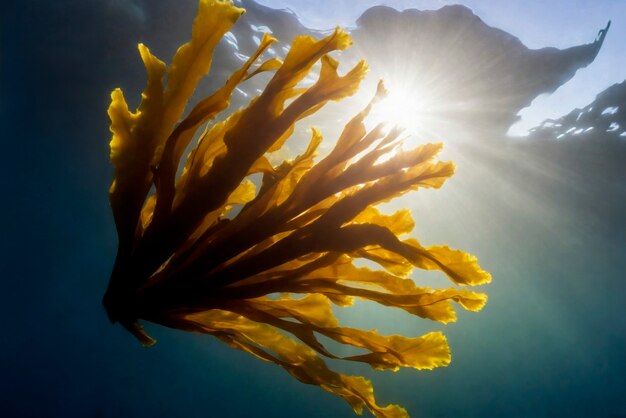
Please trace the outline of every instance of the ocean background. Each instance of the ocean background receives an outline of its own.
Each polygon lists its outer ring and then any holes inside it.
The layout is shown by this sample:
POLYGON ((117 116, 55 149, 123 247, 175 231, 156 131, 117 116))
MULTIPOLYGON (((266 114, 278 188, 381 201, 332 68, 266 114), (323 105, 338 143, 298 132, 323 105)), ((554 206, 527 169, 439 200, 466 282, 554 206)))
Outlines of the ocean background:
MULTIPOLYGON (((2 129, 0 265, 1 286, 0 417, 354 417, 348 404, 316 387, 301 384, 278 367, 232 349, 212 338, 146 324, 147 331, 159 341, 153 348, 143 349, 123 328, 109 323, 101 303, 116 252, 117 239, 107 196, 113 172, 109 162, 107 109, 111 89, 122 86, 131 104, 136 106, 145 78, 135 45, 142 41, 167 62, 179 44, 188 41, 196 1, 30 0, 3 2, 0 8, 0 125, 2 129)), ((426 244, 446 244, 474 253, 495 279, 483 289, 491 299, 480 313, 459 312, 458 322, 443 326, 364 302, 337 314, 348 324, 411 336, 438 329, 447 335, 454 359, 449 367, 426 371, 375 372, 363 366, 332 363, 344 373, 363 374, 372 379, 379 404, 398 403, 416 417, 626 417, 626 134, 626 84, 618 84, 626 79, 619 48, 626 26, 626 15, 609 0, 613 13, 584 27, 585 37, 558 48, 590 43, 610 18, 613 24, 596 59, 614 80, 607 76, 586 102, 564 105, 562 124, 577 128, 567 133, 547 125, 522 138, 496 137, 494 131, 481 140, 459 133, 463 141, 450 140, 446 157, 456 160, 459 172, 441 190, 420 192, 402 199, 398 205, 411 207, 416 217, 416 235, 426 244)), ((592 61, 584 71, 563 77, 555 87, 588 75, 597 63, 592 61)), ((247 4, 271 25, 273 13, 248 0, 247 4)), ((593 2, 571 2, 595 19, 598 15, 593 2)), ((221 52, 227 65, 233 53, 225 45, 221 52)), ((332 10, 327 10, 328 27, 334 27, 332 10)), ((498 27, 495 16, 488 25, 498 27)))

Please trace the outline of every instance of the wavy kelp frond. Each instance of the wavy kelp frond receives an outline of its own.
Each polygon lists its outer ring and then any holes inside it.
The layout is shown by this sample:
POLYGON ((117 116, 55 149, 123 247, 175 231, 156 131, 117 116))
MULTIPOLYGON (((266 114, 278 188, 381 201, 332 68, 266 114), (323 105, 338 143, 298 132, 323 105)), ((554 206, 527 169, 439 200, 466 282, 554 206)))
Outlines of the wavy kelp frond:
POLYGON ((456 288, 434 289, 418 286, 410 276, 415 269, 442 271, 454 284, 473 286, 488 283, 491 279, 472 255, 443 246, 425 247, 409 235, 415 225, 408 209, 385 215, 375 205, 421 188, 439 188, 454 173, 454 164, 436 160, 441 144, 427 144, 400 153, 401 131, 380 125, 368 131, 364 122, 375 103, 387 94, 381 82, 372 102, 349 121, 331 151, 320 159, 316 153, 324 138, 316 128, 304 153, 275 166, 269 154, 280 150, 293 134, 296 123, 331 101, 340 100, 355 93, 368 68, 364 61, 340 76, 338 61, 327 54, 350 46, 349 34, 339 29, 321 40, 306 36, 296 38, 284 61, 260 58, 275 39, 266 34, 255 52, 223 85, 182 116, 198 82, 210 69, 212 50, 244 11, 226 1, 201 0, 190 41, 177 51, 169 68, 141 44, 139 48, 149 78, 138 109, 131 113, 119 88, 113 92, 109 113, 111 120, 111 158, 116 170, 110 196, 119 237, 119 250, 104 304, 112 321, 119 321, 146 346, 155 343, 138 324, 140 319, 184 330, 214 335, 229 345, 282 367, 300 381, 318 386, 345 399, 359 414, 365 407, 378 417, 407 417, 406 410, 394 405, 380 407, 375 401, 371 384, 365 378, 340 374, 329 369, 322 357, 367 363, 376 370, 430 369, 450 363, 450 351, 445 337, 438 331, 410 338, 341 326, 331 306, 349 307, 356 299, 365 299, 443 324, 456 320, 454 304, 478 312, 488 300, 485 294, 456 288), (274 73, 263 92, 245 107, 214 123, 213 119, 228 108, 231 95, 240 83, 267 70, 274 73), (318 337, 360 349, 364 354, 340 357, 318 337), (320 62, 318 80, 307 88, 300 83, 313 69, 320 62), (353 264, 359 258, 371 260, 383 268, 379 271, 353 264), (199 138, 177 175, 186 149, 200 130, 199 138))
POLYGON ((163 80, 166 73, 165 64, 151 54, 147 48, 140 44, 139 48, 148 76, 148 84, 142 95, 142 102, 135 113, 130 113, 120 89, 115 90, 112 95, 112 101, 109 111, 113 136, 111 143, 111 159, 116 169, 115 178, 110 190, 111 202, 121 242, 127 243, 132 237, 139 213, 152 182, 152 169, 160 159, 160 152, 166 139, 179 119, 199 80, 209 71, 213 51, 216 45, 244 11, 225 1, 200 1, 198 13, 194 22, 191 41, 179 48, 167 73, 167 87, 163 90, 163 80))
POLYGON ((397 418, 406 417, 407 413, 404 409, 396 405, 381 407, 377 404, 374 398, 371 383, 362 377, 344 375, 335 372, 328 368, 324 361, 310 348, 285 336, 273 327, 262 323, 251 321, 244 317, 230 312, 218 310, 211 311, 189 317, 191 329, 214 335, 233 347, 249 353, 260 359, 280 365, 297 379, 304 383, 316 385, 345 399, 359 415, 365 406, 377 417, 397 418))

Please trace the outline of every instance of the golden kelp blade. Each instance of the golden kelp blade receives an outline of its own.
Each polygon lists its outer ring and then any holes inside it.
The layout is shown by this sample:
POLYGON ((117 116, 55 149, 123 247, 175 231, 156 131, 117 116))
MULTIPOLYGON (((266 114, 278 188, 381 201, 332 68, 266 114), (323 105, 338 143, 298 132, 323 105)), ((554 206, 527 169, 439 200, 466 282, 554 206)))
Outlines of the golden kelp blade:
POLYGON ((456 320, 453 303, 473 312, 483 308, 487 295, 457 288, 435 289, 420 287, 409 277, 415 268, 442 271, 454 284, 472 286, 489 283, 491 278, 472 255, 443 246, 425 247, 410 236, 414 223, 408 209, 389 215, 381 213, 375 205, 419 188, 438 188, 455 172, 453 163, 436 161, 441 144, 426 144, 409 151, 396 152, 401 131, 378 126, 368 132, 363 123, 375 101, 386 94, 382 82, 373 101, 347 123, 333 149, 318 162, 315 154, 324 137, 315 128, 305 153, 274 166, 267 155, 280 149, 294 131, 296 122, 320 109, 325 103, 354 94, 368 68, 362 61, 343 76, 338 73, 339 62, 327 54, 350 46, 350 36, 340 29, 320 41, 308 36, 297 37, 283 63, 278 59, 258 60, 275 39, 266 35, 251 58, 211 95, 202 100, 183 117, 186 106, 199 80, 209 71, 214 47, 244 11, 228 1, 201 0, 192 31, 192 40, 177 51, 169 68, 141 44, 139 50, 149 78, 138 110, 130 112, 120 89, 114 90, 109 111, 111 122, 111 159, 116 171, 109 195, 119 237, 118 254, 103 303, 111 320, 122 324, 147 347, 155 342, 138 323, 140 319, 187 331, 213 335, 233 347, 280 366, 301 382, 314 384, 345 399, 359 415, 365 407, 376 416, 388 418, 407 417, 406 410, 393 404, 382 408, 376 403, 371 383, 362 377, 342 375, 329 369, 322 357, 367 363, 376 370, 427 369, 448 365, 451 358, 447 340, 439 331, 412 338, 341 326, 330 306, 349 307, 357 297, 444 324, 456 320), (181 176, 176 175, 185 150, 198 130, 228 108, 231 95, 240 83, 266 70, 275 72, 263 92, 245 107, 205 127, 186 160, 181 176), (318 335, 363 350, 363 355, 337 357, 318 339, 318 335), (299 84, 321 62, 318 81, 306 89, 299 84), (355 259, 366 258, 383 267, 380 271, 353 265, 355 259), (260 185, 251 181, 250 175, 262 174, 260 185), (234 205, 243 206, 235 216, 231 211, 234 205))

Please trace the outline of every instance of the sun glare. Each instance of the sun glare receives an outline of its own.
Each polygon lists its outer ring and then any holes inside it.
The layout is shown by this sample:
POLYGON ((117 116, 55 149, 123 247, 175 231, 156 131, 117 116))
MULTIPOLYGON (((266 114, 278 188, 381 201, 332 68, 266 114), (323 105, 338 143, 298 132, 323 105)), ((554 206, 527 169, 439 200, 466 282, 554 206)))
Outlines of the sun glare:
POLYGON ((406 134, 419 140, 426 135, 429 129, 428 117, 432 103, 428 98, 415 89, 411 88, 404 88, 387 84, 386 88, 388 92, 387 96, 383 99, 376 103, 370 116, 372 122, 376 124, 381 123, 387 123, 387 130, 396 127, 403 129, 406 134))
POLYGON ((383 121, 386 121, 393 125, 397 125, 408 130, 412 130, 416 128, 416 114, 420 108, 407 92, 390 92, 388 96, 381 100, 374 112, 375 115, 383 121))

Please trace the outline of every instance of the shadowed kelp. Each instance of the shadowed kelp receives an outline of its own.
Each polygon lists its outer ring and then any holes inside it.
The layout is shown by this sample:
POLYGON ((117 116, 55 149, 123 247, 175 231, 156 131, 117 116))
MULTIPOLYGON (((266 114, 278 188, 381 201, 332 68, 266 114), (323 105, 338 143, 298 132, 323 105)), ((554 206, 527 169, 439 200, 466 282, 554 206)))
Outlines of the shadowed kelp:
MULTIPOLYGON (((137 112, 130 112, 120 89, 114 90, 109 111, 112 132, 111 157, 116 173, 109 194, 119 238, 119 249, 104 303, 111 320, 120 322, 146 346, 154 343, 137 321, 143 319, 174 328, 214 335, 229 345, 279 365, 302 382, 314 384, 345 399, 358 414, 365 406, 377 417, 407 417, 401 406, 377 406, 370 382, 361 377, 343 375, 330 370, 320 356, 337 359, 316 337, 316 333, 335 341, 364 349, 365 354, 341 358, 366 363, 379 370, 404 368, 429 369, 450 363, 450 352, 445 338, 439 331, 412 338, 339 326, 330 305, 349 306, 355 296, 444 323, 456 320, 452 301, 473 312, 481 309, 487 299, 485 294, 454 288, 436 290, 418 287, 409 277, 413 267, 444 272, 457 285, 478 285, 490 282, 490 275, 479 267, 474 256, 444 246, 424 247, 413 238, 399 239, 412 230, 413 222, 407 209, 385 216, 374 205, 420 187, 439 188, 454 171, 453 163, 436 161, 441 145, 427 144, 406 152, 397 151, 400 132, 379 126, 368 132, 363 124, 373 102, 345 126, 333 149, 317 163, 314 157, 323 137, 315 129, 305 153, 274 167, 267 156, 281 148, 293 131, 295 122, 319 110, 326 102, 354 94, 368 67, 362 61, 342 77, 337 72, 338 62, 327 54, 350 46, 350 36, 340 29, 320 41, 306 36, 296 38, 283 63, 273 58, 258 64, 259 56, 276 40, 266 34, 253 56, 218 90, 200 102, 179 122, 199 80, 209 71, 213 49, 244 11, 225 1, 201 0, 190 42, 178 50, 169 69, 143 45, 138 46, 149 77, 137 112), (264 71, 276 71, 263 92, 246 107, 205 128, 186 161, 181 175, 177 177, 178 164, 197 130, 228 107, 231 94, 239 83, 264 71), (318 81, 306 89, 299 84, 317 62, 321 62, 318 81), (370 259, 385 269, 380 271, 353 265, 354 258, 370 259), (250 175, 261 174, 258 190, 250 175), (240 212, 231 214, 235 205, 242 205, 240 212)), ((381 83, 374 101, 386 94, 381 83)))

